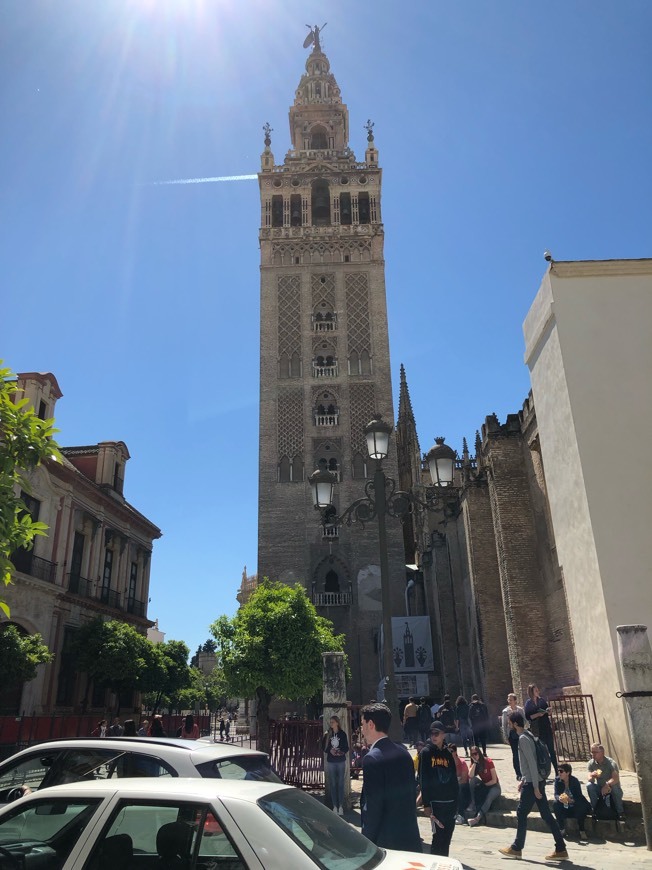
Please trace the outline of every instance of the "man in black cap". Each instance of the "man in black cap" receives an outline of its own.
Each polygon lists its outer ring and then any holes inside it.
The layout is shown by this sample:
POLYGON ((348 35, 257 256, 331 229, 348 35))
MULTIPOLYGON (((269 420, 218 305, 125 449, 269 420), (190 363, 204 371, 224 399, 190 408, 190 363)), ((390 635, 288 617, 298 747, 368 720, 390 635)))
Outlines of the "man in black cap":
POLYGON ((448 856, 450 843, 455 827, 459 789, 455 760, 446 746, 446 737, 444 726, 435 720, 430 727, 430 740, 419 755, 418 771, 424 809, 431 820, 433 836, 431 850, 432 855, 448 856))

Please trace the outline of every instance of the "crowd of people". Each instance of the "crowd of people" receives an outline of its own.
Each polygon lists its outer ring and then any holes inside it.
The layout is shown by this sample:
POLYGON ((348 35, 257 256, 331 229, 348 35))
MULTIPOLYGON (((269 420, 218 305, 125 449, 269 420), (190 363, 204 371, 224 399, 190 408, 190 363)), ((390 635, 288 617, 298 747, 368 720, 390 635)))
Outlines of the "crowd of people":
MULTIPOLYGON (((119 717, 115 717, 109 726, 107 719, 102 719, 91 733, 92 737, 150 737, 159 738, 168 736, 163 726, 163 719, 161 715, 154 715, 151 720, 142 719, 138 728, 134 719, 127 719, 121 723, 119 717)), ((199 738, 200 734, 199 727, 191 713, 184 717, 182 724, 177 728, 175 736, 182 739, 195 740, 199 738)))
MULTIPOLYGON (((375 702, 361 708, 361 733, 364 749, 354 738, 352 751, 359 751, 363 778, 361 801, 362 832, 380 847, 410 851, 422 851, 417 822, 417 806, 422 806, 432 825, 431 854, 447 857, 456 825, 479 826, 502 792, 496 767, 487 753, 487 737, 491 729, 487 707, 477 695, 472 695, 470 704, 461 695, 453 705, 447 695, 440 704, 429 706, 425 699, 410 698, 402 715, 405 743, 396 743, 389 738, 391 714, 385 703, 375 702), (405 744, 416 750, 414 758, 405 744)), ((501 719, 503 738, 510 747, 519 796, 516 834, 511 845, 499 850, 504 857, 521 859, 527 832, 527 818, 535 805, 554 838, 554 849, 545 860, 567 860, 566 841, 569 819, 576 820, 580 841, 586 840, 586 817, 623 819, 623 795, 617 763, 606 755, 603 745, 593 744, 587 768, 587 797, 570 764, 556 762, 549 706, 534 683, 528 687, 528 701, 521 707, 515 694, 510 692, 501 719), (553 783, 552 811, 546 793, 546 784, 553 783)), ((322 747, 331 773, 344 770, 341 754, 349 744, 337 718, 333 718, 322 747)), ((343 784, 338 777, 329 776, 334 811, 342 814, 343 784)))

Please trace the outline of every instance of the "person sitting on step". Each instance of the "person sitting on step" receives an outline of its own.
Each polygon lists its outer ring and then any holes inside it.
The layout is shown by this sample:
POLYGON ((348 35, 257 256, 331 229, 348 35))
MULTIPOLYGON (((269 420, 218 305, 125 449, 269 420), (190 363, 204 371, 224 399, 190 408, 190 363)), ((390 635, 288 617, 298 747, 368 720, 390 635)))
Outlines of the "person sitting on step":
POLYGON ((554 782, 554 796, 553 811, 559 825, 562 836, 566 837, 566 820, 571 817, 577 820, 580 840, 586 840, 587 836, 585 832, 585 820, 587 815, 591 810, 591 805, 582 792, 581 782, 572 774, 572 766, 568 763, 560 763, 559 768, 559 773, 554 782))
POLYGON ((501 790, 496 769, 492 760, 486 756, 478 746, 472 746, 470 754, 471 760, 471 766, 469 772, 469 783, 471 795, 471 803, 476 809, 476 815, 468 820, 469 826, 474 826, 479 824, 489 811, 494 800, 500 796, 501 790), (477 804, 482 800, 481 806, 477 804))

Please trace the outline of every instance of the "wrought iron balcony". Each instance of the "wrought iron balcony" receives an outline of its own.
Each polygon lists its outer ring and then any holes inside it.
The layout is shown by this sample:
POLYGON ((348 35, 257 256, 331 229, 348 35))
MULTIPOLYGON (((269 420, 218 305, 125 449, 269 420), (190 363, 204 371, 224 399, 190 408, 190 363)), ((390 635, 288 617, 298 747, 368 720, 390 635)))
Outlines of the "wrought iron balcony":
POLYGON ((85 598, 95 598, 94 589, 94 582, 75 573, 68 573, 68 588, 69 592, 85 598))
POLYGON ((146 614, 146 602, 140 601, 136 599, 129 598, 127 601, 127 606, 126 608, 127 612, 136 616, 143 618, 145 618, 146 614))
POLYGON ((52 562, 37 556, 30 550, 25 550, 21 549, 12 553, 12 562, 16 570, 47 582, 55 584, 57 563, 52 562))
POLYGON ((103 603, 115 609, 122 609, 120 602, 120 593, 114 590, 105 588, 101 588, 97 598, 103 603))
POLYGON ((350 606, 351 604, 352 597, 351 593, 345 592, 325 592, 323 593, 315 593, 312 598, 314 606, 350 606))

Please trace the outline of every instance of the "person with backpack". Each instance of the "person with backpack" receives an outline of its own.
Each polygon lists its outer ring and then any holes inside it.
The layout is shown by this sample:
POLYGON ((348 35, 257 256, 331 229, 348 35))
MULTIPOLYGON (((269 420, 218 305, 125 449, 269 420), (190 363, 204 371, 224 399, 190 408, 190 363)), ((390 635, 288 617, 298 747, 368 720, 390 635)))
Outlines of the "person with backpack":
POLYGON ((550 758, 546 747, 536 738, 525 730, 525 719, 521 713, 516 712, 509 715, 510 726, 518 733, 519 759, 522 775, 518 785, 520 797, 517 809, 517 830, 515 838, 511 846, 499 849, 503 856, 516 859, 521 859, 527 832, 527 818, 535 803, 542 818, 553 835, 555 847, 553 852, 545 857, 545 861, 564 860, 569 858, 564 839, 559 826, 552 814, 545 793, 546 780, 550 770, 550 758))
POLYGON ((455 714, 449 698, 447 697, 437 713, 436 719, 442 726, 446 734, 446 742, 452 742, 456 733, 456 725, 455 714))
POLYGON ((469 709, 469 719, 474 736, 475 744, 481 747, 482 751, 486 756, 487 750, 487 733, 489 729, 489 716, 488 709, 485 703, 481 700, 477 694, 472 694, 469 709))

